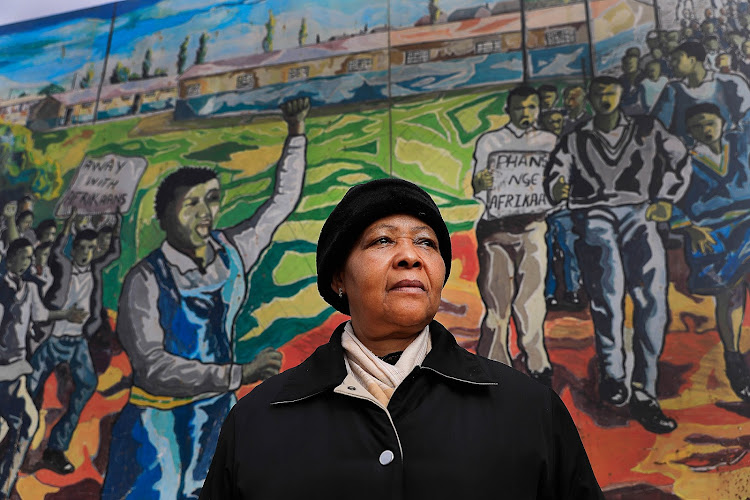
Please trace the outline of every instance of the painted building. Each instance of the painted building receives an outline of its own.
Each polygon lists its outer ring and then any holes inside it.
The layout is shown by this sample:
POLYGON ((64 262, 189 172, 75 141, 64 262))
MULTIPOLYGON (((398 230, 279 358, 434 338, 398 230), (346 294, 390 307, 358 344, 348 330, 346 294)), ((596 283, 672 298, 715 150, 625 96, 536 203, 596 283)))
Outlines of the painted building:
POLYGON ((436 25, 425 25, 419 20, 417 26, 384 32, 360 34, 318 44, 192 65, 179 79, 179 96, 175 116, 177 120, 199 116, 273 110, 284 96, 309 95, 316 106, 376 100, 458 88, 466 88, 520 81, 525 78, 576 78, 613 69, 620 59, 611 52, 621 50, 620 46, 609 47, 612 38, 638 30, 645 32, 653 28, 654 13, 636 0, 596 0, 588 7, 583 3, 530 10, 525 15, 525 41, 520 13, 500 2, 492 12, 483 6, 456 10, 443 22, 436 25), (346 82, 347 91, 331 95, 326 81, 332 78, 346 82), (600 51, 589 49, 589 41, 602 43, 600 51), (592 16, 593 34, 588 29, 587 16, 592 16), (474 69, 467 73, 463 68, 467 63, 474 69), (597 70, 592 67, 592 54, 596 60, 597 70), (524 66, 523 50, 526 54, 528 68, 524 66))
POLYGON ((29 116, 28 127, 34 130, 45 130, 95 121, 93 115, 96 111, 96 120, 103 120, 131 115, 173 109, 177 92, 176 81, 170 77, 158 77, 144 80, 130 81, 118 84, 106 85, 101 88, 98 105, 97 100, 98 89, 94 87, 53 94, 44 99, 29 116))
POLYGON ((30 95, 12 99, 4 100, 0 100, 0 121, 21 125, 26 125, 29 116, 33 107, 45 99, 45 96, 35 95, 30 95))
MULTIPOLYGON (((723 14, 712 0, 589 0, 514 0, 494 2, 389 0, 352 13, 351 4, 324 0, 245 2, 206 0, 127 0, 82 12, 0 28, 0 96, 54 85, 71 89, 84 69, 107 75, 116 63, 134 73, 168 73, 171 77, 103 86, 97 101, 97 88, 52 94, 30 107, 27 127, 0 122, 0 195, 33 209, 34 225, 53 218, 61 235, 67 219, 56 209, 71 199, 92 210, 70 222, 102 232, 102 251, 109 236, 120 235, 120 257, 102 270, 102 321, 88 344, 96 377, 95 392, 84 406, 64 454, 73 471, 44 456, 75 391, 70 375, 85 364, 77 359, 52 372, 30 408, 37 407, 39 423, 25 451, 0 462, 0 472, 14 468, 8 497, 21 500, 125 498, 108 493, 105 484, 137 478, 155 492, 135 497, 178 498, 177 490, 188 484, 194 497, 204 476, 179 469, 160 451, 190 442, 207 427, 219 428, 221 417, 171 433, 172 417, 157 416, 143 433, 118 434, 134 406, 170 411, 192 401, 182 391, 206 380, 196 372, 153 383, 146 397, 133 375, 148 365, 126 344, 134 327, 142 334, 159 329, 139 322, 157 301, 127 291, 123 284, 144 258, 157 255, 168 232, 157 218, 156 194, 168 176, 185 164, 216 173, 220 188, 212 229, 231 228, 260 212, 292 170, 298 195, 282 204, 285 215, 266 244, 258 245, 243 285, 231 340, 231 364, 247 365, 269 346, 283 353, 282 371, 294 367, 330 337, 333 329, 345 319, 321 299, 316 287, 315 246, 323 222, 351 185, 388 176, 411 180, 432 194, 449 228, 453 253, 452 272, 444 288, 437 318, 466 350, 477 351, 486 307, 478 281, 482 273, 478 227, 486 207, 473 190, 475 155, 482 138, 508 124, 508 92, 524 81, 552 96, 549 107, 567 117, 592 114, 584 95, 592 74, 623 77, 622 56, 627 52, 660 59, 669 70, 669 48, 695 35, 679 29, 693 22, 729 31, 750 19, 748 1, 721 2, 723 14), (314 105, 305 119, 306 147, 304 170, 279 167, 289 129, 277 106, 297 96, 308 96, 314 105), (158 445, 131 461, 124 434, 158 445), (432 25, 429 4, 446 10, 432 25), (262 41, 273 35, 275 51, 263 52, 262 41), (468 13, 459 22, 447 20, 458 9, 468 13), (655 46, 663 55, 646 53, 655 46)), ((553 371, 550 384, 572 415, 606 499, 745 499, 750 468, 750 399, 736 368, 750 369, 750 312, 742 318, 745 307, 730 316, 744 319, 734 338, 719 324, 716 298, 691 288, 692 241, 675 226, 649 242, 666 253, 667 280, 653 287, 669 304, 654 394, 665 415, 677 423, 673 432, 654 433, 626 406, 618 407, 601 394, 603 369, 590 293, 602 288, 585 273, 595 260, 584 254, 576 278, 561 246, 576 248, 560 237, 566 228, 555 211, 546 218, 559 240, 534 255, 556 274, 555 300, 532 312, 544 321, 544 339, 553 371)), ((696 145, 692 153, 694 199, 706 194, 721 223, 715 235, 726 249, 740 249, 740 259, 719 249, 708 256, 749 274, 747 198, 722 196, 722 191, 747 193, 747 139, 733 123, 718 154, 696 145)), ((641 296, 632 290, 622 298, 624 366, 637 366, 634 310, 641 296)), ((22 421, 7 392, 0 397, 0 452, 7 450, 9 425, 22 421)), ((510 328, 509 353, 515 367, 524 372, 523 343, 510 328)), ((750 87, 743 94, 722 96, 735 117, 750 101, 750 87)), ((604 273, 617 287, 639 281, 620 273, 616 257, 604 273)), ((515 174, 514 197, 541 177, 515 174)), ((524 157, 497 150, 491 156, 519 167, 524 157)), ((231 387, 237 399, 256 389, 249 379, 231 387)), ((469 424, 456 437, 472 439, 483 430, 469 424)), ((272 438, 291 454, 295 445, 280 434, 272 438)), ((209 444, 194 454, 207 462, 214 450, 209 444)), ((629 168, 614 192, 629 190, 629 168)), ((750 282, 739 278, 738 290, 746 297, 750 282)), ((741 88, 738 75, 722 75, 741 88)), ((645 252, 633 250, 626 257, 640 259, 645 252)), ((500 497, 509 485, 497 484, 500 497)), ((702 203, 681 203, 680 210, 702 203)), ((157 293, 168 297, 168 284, 157 293)))

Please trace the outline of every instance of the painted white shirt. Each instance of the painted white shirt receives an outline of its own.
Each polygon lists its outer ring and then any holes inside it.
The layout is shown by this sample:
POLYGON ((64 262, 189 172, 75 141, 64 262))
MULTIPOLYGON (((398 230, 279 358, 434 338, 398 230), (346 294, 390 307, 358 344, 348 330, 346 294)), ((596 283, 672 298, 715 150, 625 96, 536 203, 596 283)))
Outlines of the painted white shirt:
MULTIPOLYGON (((26 351, 25 344, 32 320, 36 322, 47 321, 49 313, 43 304, 36 285, 22 280, 19 287, 7 274, 2 278, 11 289, 16 290, 14 307, 17 320, 8 324, 6 331, 0 332, 0 341, 6 348, 11 348, 12 352, 5 352, 5 359, 0 359, 0 381, 16 380, 19 376, 31 373, 31 367, 26 359, 26 351)), ((0 303, 0 319, 7 313, 12 315, 12 311, 6 311, 4 306, 0 303)))
MULTIPOLYGON (((62 308, 63 310, 76 306, 90 315, 90 309, 91 295, 93 291, 93 274, 89 266, 83 268, 73 265, 73 270, 65 302, 62 308)), ((60 320, 55 322, 52 333, 55 337, 70 336, 82 336, 82 324, 73 323, 66 320, 60 320)))
MULTIPOLYGON (((474 176, 479 172, 490 168, 491 156, 503 153, 519 155, 527 153, 545 154, 545 160, 541 163, 539 176, 541 180, 541 172, 546 162, 546 157, 555 147, 557 138, 554 134, 531 127, 526 129, 519 128, 510 121, 506 126, 483 134, 477 141, 472 162, 474 176)), ((484 220, 492 220, 517 214, 514 212, 506 211, 493 205, 492 201, 494 188, 475 193, 475 198, 483 202, 485 209, 481 217, 484 220)), ((544 197, 543 191, 539 187, 539 196, 544 197)), ((547 206, 542 210, 547 211, 551 207, 547 206)))

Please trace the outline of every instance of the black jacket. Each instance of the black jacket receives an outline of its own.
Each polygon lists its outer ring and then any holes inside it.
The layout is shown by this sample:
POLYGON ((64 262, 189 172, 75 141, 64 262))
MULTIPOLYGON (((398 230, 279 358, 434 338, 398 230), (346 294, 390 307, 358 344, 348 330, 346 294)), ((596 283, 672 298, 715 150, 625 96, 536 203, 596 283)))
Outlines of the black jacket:
POLYGON ((432 347, 421 367, 415 368, 395 391, 385 411, 371 400, 361 399, 351 392, 353 386, 341 385, 347 375, 341 343, 342 324, 329 340, 300 365, 264 382, 236 404, 223 426, 217 449, 201 494, 201 500, 252 499, 444 499, 485 498, 518 500, 529 499, 603 499, 575 426, 563 403, 553 391, 505 365, 472 354, 457 345, 452 335, 439 322, 430 323, 432 347), (395 458, 385 466, 380 464, 389 449, 395 458))

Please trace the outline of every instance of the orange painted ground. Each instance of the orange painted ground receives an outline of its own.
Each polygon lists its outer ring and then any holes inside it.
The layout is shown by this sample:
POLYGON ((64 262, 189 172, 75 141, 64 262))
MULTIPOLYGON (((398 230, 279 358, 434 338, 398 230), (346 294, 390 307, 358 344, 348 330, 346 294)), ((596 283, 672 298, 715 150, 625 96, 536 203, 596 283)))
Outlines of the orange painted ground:
MULTIPOLYGON (((664 411, 678 421, 679 428, 671 434, 658 436, 646 431, 629 418, 627 410, 613 408, 598 402, 592 326, 587 310, 573 313, 557 311, 547 314, 546 341, 555 370, 553 384, 576 422, 598 479, 609 499, 645 499, 676 498, 709 500, 746 499, 750 494, 750 404, 741 403, 731 390, 724 372, 723 352, 713 325, 713 304, 708 298, 688 296, 673 286, 668 290, 672 319, 660 365, 659 395, 664 411)), ((47 470, 35 470, 41 455, 40 446, 59 415, 66 388, 58 389, 56 376, 50 377, 45 388, 41 425, 18 482, 16 499, 98 499, 108 453, 108 433, 118 412, 127 401, 130 367, 125 354, 117 350, 116 342, 92 347, 97 368, 100 374, 98 392, 85 408, 68 455, 77 468, 70 476, 60 476, 47 470)), ((483 309, 475 283, 477 271, 476 244, 473 234, 467 232, 453 235, 454 257, 452 276, 443 294, 443 305, 437 319, 453 331, 460 343, 471 350, 476 345, 483 309)), ((328 339, 334 327, 346 318, 342 315, 334 315, 316 329, 301 334, 282 347, 285 369, 297 364, 328 339)), ((742 348, 744 352, 750 351, 750 335, 745 331, 742 348)), ((670 267, 680 268, 674 254, 670 252, 670 267)), ((243 387, 237 396, 245 395, 253 387, 243 387)))

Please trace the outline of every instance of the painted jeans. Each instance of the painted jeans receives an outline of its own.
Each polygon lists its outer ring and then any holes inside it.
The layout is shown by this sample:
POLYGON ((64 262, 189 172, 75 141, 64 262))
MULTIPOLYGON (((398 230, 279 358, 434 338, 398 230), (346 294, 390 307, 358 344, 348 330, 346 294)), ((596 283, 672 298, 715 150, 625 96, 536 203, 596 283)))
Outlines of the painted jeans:
POLYGON ((547 297, 554 297, 557 291, 558 281, 554 267, 554 247, 556 242, 562 253, 562 264, 563 278, 566 292, 578 292, 580 285, 580 270, 577 257, 575 253, 575 243, 578 238, 573 229, 573 222, 569 210, 564 209, 549 215, 547 219, 548 229, 545 236, 547 245, 548 265, 545 287, 545 293, 547 297))
POLYGON ((110 457, 115 457, 121 465, 106 476, 102 491, 102 500, 120 500, 124 499, 143 500, 169 500, 198 499, 216 447, 221 427, 236 399, 233 393, 227 393, 168 409, 160 409, 139 406, 129 403, 124 407, 113 428, 110 449, 110 457))
POLYGON ((40 390, 43 390, 44 383, 56 366, 65 362, 69 365, 74 388, 69 401, 68 408, 51 432, 48 444, 49 449, 64 451, 68 449, 72 436, 84 407, 96 390, 98 380, 90 354, 87 340, 81 336, 66 336, 58 337, 52 336, 47 339, 37 350, 32 357, 31 364, 34 372, 29 376, 29 391, 35 399, 40 390))
POLYGON ((599 360, 600 373, 625 382, 625 347, 623 341, 625 292, 629 293, 634 303, 633 322, 634 335, 633 342, 634 364, 631 383, 641 386, 646 392, 656 397, 657 363, 662 350, 668 318, 666 256, 655 222, 646 220, 645 213, 649 203, 573 210, 576 231, 580 237, 576 245, 577 255, 586 265, 582 267, 584 284, 590 299, 590 308, 595 330, 596 349, 599 360))
POLYGON ((9 497, 30 444, 38 427, 39 415, 31 397, 27 391, 26 376, 22 376, 16 380, 6 381, 0 381, 0 418, 7 423, 8 429, 0 459, 0 498, 9 497))

